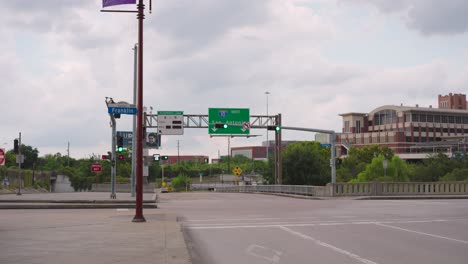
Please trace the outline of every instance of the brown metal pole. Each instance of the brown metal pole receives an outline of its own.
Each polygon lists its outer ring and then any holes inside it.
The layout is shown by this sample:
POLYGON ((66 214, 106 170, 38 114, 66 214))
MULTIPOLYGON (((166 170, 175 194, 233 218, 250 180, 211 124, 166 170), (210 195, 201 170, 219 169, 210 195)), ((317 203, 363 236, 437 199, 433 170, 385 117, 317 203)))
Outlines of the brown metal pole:
POLYGON ((135 215, 132 221, 135 222, 144 222, 146 221, 143 215, 143 143, 143 75, 143 30, 144 8, 143 0, 139 0, 137 7, 138 11, 137 17, 138 21, 138 77, 137 108, 136 143, 136 206, 135 215))

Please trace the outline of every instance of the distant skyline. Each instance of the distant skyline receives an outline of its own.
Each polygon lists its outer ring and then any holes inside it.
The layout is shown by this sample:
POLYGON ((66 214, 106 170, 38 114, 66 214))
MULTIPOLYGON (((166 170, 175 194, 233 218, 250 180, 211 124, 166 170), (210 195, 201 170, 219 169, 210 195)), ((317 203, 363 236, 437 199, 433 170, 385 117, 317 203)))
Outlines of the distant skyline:
MULTIPOLYGON (((208 108, 249 108, 251 115, 267 114, 267 97, 270 116, 281 112, 284 126, 305 127, 341 131, 341 112, 369 112, 380 105, 437 106, 437 95, 468 92, 468 15, 468 2, 463 0, 257 0, 231 0, 164 1, 153 1, 153 11, 150 15, 147 8, 144 23, 144 105, 156 111, 182 111, 186 114, 208 114, 208 108)), ((80 158, 107 153, 111 145, 109 118, 104 100, 106 96, 118 101, 133 102, 133 47, 137 40, 137 22, 135 14, 101 13, 102 1, 89 0, 75 1, 49 0, 35 1, 0 1, 0 34, 4 37, 0 47, 0 148, 12 149, 14 140, 21 131, 24 144, 37 148, 40 155, 60 153, 65 156, 70 141, 70 156, 80 158)), ((180 155, 207 155, 211 158, 227 154, 227 138, 210 137, 206 129, 185 129, 184 136, 162 136, 162 149, 153 151, 162 155, 177 155, 177 140, 180 144, 180 155)), ((250 132, 258 137, 231 139, 231 147, 259 145, 266 140, 266 131, 255 129, 250 132)), ((283 131, 283 140, 314 140, 314 133, 283 131)), ((131 131, 132 116, 123 116, 118 121, 117 130, 131 131)), ((124 5, 117 9, 134 9, 135 5, 124 5)))

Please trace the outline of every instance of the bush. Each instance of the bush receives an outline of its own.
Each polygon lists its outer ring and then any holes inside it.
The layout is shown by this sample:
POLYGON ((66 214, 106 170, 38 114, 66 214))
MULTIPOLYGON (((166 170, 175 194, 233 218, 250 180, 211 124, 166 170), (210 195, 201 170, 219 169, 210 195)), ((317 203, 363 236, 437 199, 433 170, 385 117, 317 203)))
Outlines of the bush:
POLYGON ((172 180, 171 185, 171 186, 174 190, 175 191, 182 191, 189 190, 189 188, 191 184, 191 178, 187 177, 186 175, 180 174, 172 180))
POLYGON ((50 186, 49 182, 45 180, 36 180, 33 185, 33 188, 38 189, 38 188, 42 188, 48 190, 49 190, 50 186))

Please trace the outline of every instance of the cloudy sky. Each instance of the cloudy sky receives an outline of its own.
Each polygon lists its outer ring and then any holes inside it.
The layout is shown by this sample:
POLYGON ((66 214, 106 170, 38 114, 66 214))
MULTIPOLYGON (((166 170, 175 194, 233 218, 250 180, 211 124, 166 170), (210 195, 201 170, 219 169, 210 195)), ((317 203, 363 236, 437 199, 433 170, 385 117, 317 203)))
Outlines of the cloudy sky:
MULTIPOLYGON (((468 1, 461 0, 178 0, 153 0, 153 13, 146 15, 144 51, 144 105, 154 110, 175 110, 190 114, 207 114, 210 107, 249 108, 252 115, 266 114, 267 99, 270 114, 282 113, 284 126, 306 127, 341 131, 341 119, 338 114, 348 112, 369 112, 382 104, 437 106, 437 94, 468 93, 468 15, 468 1)), ((65 154, 70 141, 70 156, 77 158, 106 153, 111 144, 111 130, 105 102, 106 96, 122 101, 133 101, 133 47, 137 40, 136 14, 100 13, 102 1, 97 0, 0 1, 0 36, 0 147, 11 149, 13 140, 21 131, 23 143, 37 148, 41 155, 58 152, 65 154)), ((208 155, 213 158, 227 153, 227 138, 210 138, 206 129, 186 129, 184 136, 165 136, 160 154, 176 155, 178 139, 181 155, 208 155)), ((266 137, 266 131, 252 129, 251 134, 260 135, 254 138, 232 138, 231 146, 259 145, 266 137)), ((283 140, 312 140, 313 134, 283 130, 283 140)), ((121 116, 116 130, 131 130, 131 116, 121 116)), ((136 9, 135 5, 124 5, 118 9, 136 9)))

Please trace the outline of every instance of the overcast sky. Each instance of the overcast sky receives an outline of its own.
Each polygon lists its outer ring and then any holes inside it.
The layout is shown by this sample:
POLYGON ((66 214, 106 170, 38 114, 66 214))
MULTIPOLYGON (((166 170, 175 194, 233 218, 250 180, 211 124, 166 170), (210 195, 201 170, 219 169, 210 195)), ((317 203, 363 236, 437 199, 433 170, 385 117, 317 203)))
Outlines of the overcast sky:
MULTIPOLYGON (((249 108, 252 115, 266 114, 266 91, 270 92, 268 98, 269 114, 282 113, 284 126, 306 127, 341 131, 341 112, 369 112, 383 104, 437 106, 437 94, 468 93, 468 15, 468 1, 464 0, 174 0, 153 0, 153 14, 146 13, 144 44, 144 106, 153 107, 153 111, 166 110, 182 111, 186 114, 208 114, 209 107, 249 108)), ((13 0, 0 2, 0 111, 0 147, 11 149, 13 141, 21 131, 23 143, 37 148, 41 155, 59 153, 65 154, 70 141, 70 156, 77 158, 106 153, 111 147, 111 130, 105 100, 106 95, 118 101, 133 101, 133 46, 137 41, 137 22, 135 14, 101 13, 101 0, 13 0)), ((163 148, 157 153, 175 155, 179 139, 181 155, 208 155, 213 158, 227 153, 227 138, 210 138, 206 129, 186 129, 184 136, 163 136, 163 148)), ((265 130, 252 130, 251 134, 261 136, 247 139, 232 138, 231 147, 258 145, 267 138, 265 130)), ((313 134, 283 130, 283 140, 313 140, 313 134)), ((123 116, 118 121, 117 130, 131 130, 131 116, 123 116)), ((135 5, 124 5, 118 9, 136 9, 135 5)))

